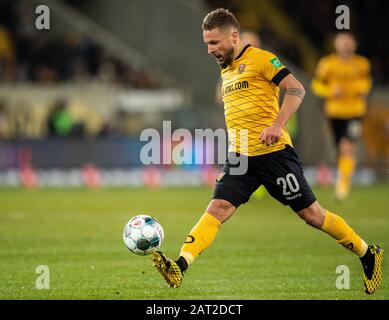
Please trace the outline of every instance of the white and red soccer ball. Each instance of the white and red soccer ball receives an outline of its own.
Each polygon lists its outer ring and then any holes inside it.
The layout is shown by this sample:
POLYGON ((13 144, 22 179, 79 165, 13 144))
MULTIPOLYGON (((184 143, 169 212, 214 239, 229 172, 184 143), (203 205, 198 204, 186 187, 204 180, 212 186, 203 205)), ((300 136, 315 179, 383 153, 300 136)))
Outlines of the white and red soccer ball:
POLYGON ((159 249, 163 241, 164 237, 164 232, 162 227, 160 223, 154 218, 150 216, 146 215, 139 215, 134 217, 128 222, 124 228, 123 235, 123 239, 126 246, 129 250, 135 254, 140 255, 148 255, 155 251, 159 249))

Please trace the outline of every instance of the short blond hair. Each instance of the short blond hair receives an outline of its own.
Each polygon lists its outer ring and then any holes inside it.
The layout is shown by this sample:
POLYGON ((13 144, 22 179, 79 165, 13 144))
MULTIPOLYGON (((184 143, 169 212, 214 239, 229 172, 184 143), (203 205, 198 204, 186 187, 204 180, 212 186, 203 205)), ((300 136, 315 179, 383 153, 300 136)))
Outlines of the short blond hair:
POLYGON ((218 8, 208 13, 204 19, 202 25, 202 29, 205 30, 211 30, 215 28, 219 28, 222 29, 230 26, 235 28, 240 31, 240 26, 238 21, 234 15, 227 9, 222 8, 218 8))

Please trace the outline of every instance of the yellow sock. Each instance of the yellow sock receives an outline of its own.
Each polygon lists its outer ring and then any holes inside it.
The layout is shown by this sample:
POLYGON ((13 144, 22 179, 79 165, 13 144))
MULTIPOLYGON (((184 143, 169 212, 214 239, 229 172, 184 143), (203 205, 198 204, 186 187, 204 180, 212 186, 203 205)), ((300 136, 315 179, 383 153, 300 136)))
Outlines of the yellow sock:
POLYGON ((339 199, 343 199, 347 197, 349 193, 351 187, 352 181, 352 177, 354 173, 355 167, 355 161, 354 157, 350 156, 341 156, 338 161, 338 176, 336 184, 336 195, 339 199))
POLYGON ((340 156, 339 160, 338 161, 338 169, 342 176, 347 177, 349 177, 353 175, 355 168, 355 160, 353 156, 346 155, 348 156, 340 156))
POLYGON ((361 239, 357 233, 348 225, 344 219, 337 215, 326 210, 325 219, 322 228, 322 230, 330 235, 337 240, 337 242, 356 254, 361 257, 366 253, 368 246, 363 239, 361 239))
POLYGON ((354 173, 355 167, 356 162, 353 156, 340 156, 339 160, 338 161, 338 168, 339 180, 343 182, 344 183, 351 184, 351 179, 354 173))
POLYGON ((221 222, 212 215, 206 211, 201 217, 197 224, 194 226, 181 249, 180 256, 184 257, 188 264, 188 265, 192 264, 199 254, 201 253, 212 244, 221 225, 221 222))

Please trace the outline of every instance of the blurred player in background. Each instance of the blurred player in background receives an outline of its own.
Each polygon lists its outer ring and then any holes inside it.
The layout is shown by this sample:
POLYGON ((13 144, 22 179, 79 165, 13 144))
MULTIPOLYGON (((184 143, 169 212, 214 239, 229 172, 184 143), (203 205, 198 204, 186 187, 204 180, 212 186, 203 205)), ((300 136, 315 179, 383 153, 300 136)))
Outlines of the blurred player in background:
POLYGON ((343 218, 321 207, 306 180, 304 176, 301 163, 292 145, 291 139, 285 127, 288 120, 297 110, 302 102, 305 94, 304 87, 277 58, 274 54, 242 43, 239 34, 239 23, 230 11, 223 9, 217 9, 206 16, 202 24, 204 41, 208 49, 208 53, 216 59, 221 68, 222 86, 226 123, 231 146, 227 161, 217 180, 213 197, 206 210, 189 234, 181 249, 179 258, 175 261, 167 257, 158 251, 153 253, 152 259, 157 270, 171 287, 177 287, 181 285, 184 273, 200 254, 212 244, 222 224, 230 218, 239 206, 247 202, 258 187, 264 185, 271 196, 283 204, 289 206, 308 224, 332 236, 340 244, 360 257, 364 271, 365 292, 371 294, 377 290, 382 280, 381 266, 383 251, 379 246, 369 245, 351 228, 343 218), (233 174, 233 159, 237 157, 246 157, 248 169, 245 173, 233 174), (279 88, 283 88, 286 92, 280 109, 279 105, 279 88))
POLYGON ((362 123, 362 119, 366 112, 366 98, 371 88, 370 63, 365 57, 355 54, 357 44, 355 39, 350 33, 342 32, 336 35, 334 43, 335 49, 334 53, 321 59, 318 65, 315 77, 312 82, 312 88, 315 94, 325 99, 325 114, 329 119, 333 133, 335 142, 337 149, 338 173, 335 189, 335 195, 337 199, 342 200, 348 196, 351 187, 353 175, 356 167, 355 146, 356 141, 361 135, 362 123))

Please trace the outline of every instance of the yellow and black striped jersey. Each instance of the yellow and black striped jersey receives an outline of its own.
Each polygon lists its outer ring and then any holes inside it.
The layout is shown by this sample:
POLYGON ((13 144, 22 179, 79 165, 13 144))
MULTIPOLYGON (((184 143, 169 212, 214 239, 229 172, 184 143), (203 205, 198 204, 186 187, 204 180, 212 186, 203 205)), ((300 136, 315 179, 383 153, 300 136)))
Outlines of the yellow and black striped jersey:
POLYGON ((222 94, 224 106, 226 125, 230 142, 229 152, 237 152, 244 155, 253 156, 264 154, 284 149, 286 144, 292 145, 291 139, 286 129, 284 129, 278 143, 270 146, 261 143, 259 138, 262 131, 276 120, 279 110, 279 89, 278 85, 281 80, 290 73, 281 63, 275 55, 267 51, 252 47, 248 45, 242 51, 236 59, 227 67, 221 70, 222 84, 222 94))

